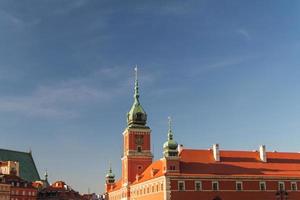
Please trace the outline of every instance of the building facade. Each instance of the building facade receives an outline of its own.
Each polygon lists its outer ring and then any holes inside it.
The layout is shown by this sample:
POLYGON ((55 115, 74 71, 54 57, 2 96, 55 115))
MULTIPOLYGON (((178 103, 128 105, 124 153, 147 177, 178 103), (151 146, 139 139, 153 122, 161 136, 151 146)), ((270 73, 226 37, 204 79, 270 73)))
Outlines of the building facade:
POLYGON ((218 144, 213 145, 210 149, 189 149, 177 144, 174 138, 171 125, 171 119, 169 119, 169 128, 167 134, 167 140, 162 147, 163 157, 157 161, 153 161, 153 157, 151 151, 151 130, 147 125, 147 115, 140 103, 138 82, 136 73, 134 96, 134 102, 130 110, 127 115, 127 126, 123 133, 122 177, 116 181, 111 168, 106 176, 105 191, 105 198, 109 200, 179 200, 187 199, 190 200, 241 200, 275 200, 273 199, 283 200, 287 199, 294 200, 300 200, 300 153, 272 152, 267 152, 266 147, 262 145, 257 151, 235 151, 221 150, 218 144))
POLYGON ((78 192, 74 190, 64 182, 62 181, 56 181, 56 182, 49 186, 45 188, 40 190, 38 194, 38 200, 84 200, 83 196, 80 195, 79 192, 78 192))
POLYGON ((10 200, 10 190, 11 192, 10 188, 10 184, 5 184, 3 180, 3 183, 1 177, 0 180, 1 178, 0 183, 0 200, 10 200))
POLYGON ((13 174, 18 176, 20 175, 19 170, 19 162, 13 161, 0 161, 0 174, 13 174))
POLYGON ((32 186, 32 183, 29 182, 15 175, 2 175, 1 178, 2 182, 6 184, 10 185, 10 200, 36 200, 37 198, 37 189, 32 186))

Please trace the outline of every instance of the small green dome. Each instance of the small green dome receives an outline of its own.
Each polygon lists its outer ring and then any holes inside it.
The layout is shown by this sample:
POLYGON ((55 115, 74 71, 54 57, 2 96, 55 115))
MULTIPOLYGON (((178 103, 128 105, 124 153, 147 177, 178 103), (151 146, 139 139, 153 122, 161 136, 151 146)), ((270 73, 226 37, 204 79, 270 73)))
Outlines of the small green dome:
POLYGON ((114 172, 113 174, 111 170, 108 170, 110 171, 106 174, 106 178, 115 178, 114 172))
POLYGON ((108 172, 105 177, 106 177, 106 181, 109 183, 114 183, 115 179, 115 176, 113 172, 112 173, 112 169, 111 166, 108 172))
POLYGON ((164 143, 163 148, 164 152, 163 152, 165 157, 174 156, 178 156, 178 143, 173 139, 173 135, 171 127, 171 119, 169 116, 169 125, 168 136, 168 140, 164 143))
POLYGON ((127 122, 129 126, 132 125, 146 125, 147 118, 147 114, 146 113, 138 101, 137 102, 135 101, 127 115, 127 122))
POLYGON ((165 142, 163 146, 164 150, 168 149, 171 150, 176 150, 178 146, 178 144, 175 140, 171 139, 173 140, 169 140, 165 142))

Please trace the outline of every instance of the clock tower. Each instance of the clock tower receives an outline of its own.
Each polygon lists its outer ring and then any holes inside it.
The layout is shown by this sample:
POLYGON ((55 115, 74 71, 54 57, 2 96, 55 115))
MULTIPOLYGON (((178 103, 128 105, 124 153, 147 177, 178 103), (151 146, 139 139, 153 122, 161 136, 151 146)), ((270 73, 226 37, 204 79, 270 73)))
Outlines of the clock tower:
POLYGON ((152 162, 153 156, 151 152, 151 129, 146 125, 147 119, 147 115, 140 103, 139 98, 139 90, 137 74, 137 67, 135 67, 135 80, 134 97, 134 101, 132 106, 130 110, 127 114, 127 126, 123 133, 123 139, 124 141, 123 146, 122 169, 122 180, 123 184, 131 183, 135 181, 137 176, 139 176, 152 162))

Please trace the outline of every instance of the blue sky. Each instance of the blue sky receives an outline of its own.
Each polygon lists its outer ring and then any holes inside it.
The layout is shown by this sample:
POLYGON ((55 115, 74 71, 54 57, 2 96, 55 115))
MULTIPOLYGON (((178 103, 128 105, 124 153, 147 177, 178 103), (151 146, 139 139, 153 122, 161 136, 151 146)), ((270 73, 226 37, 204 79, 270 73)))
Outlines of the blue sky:
POLYGON ((63 180, 81 192, 87 192, 89 187, 92 192, 103 192, 104 176, 111 160, 116 176, 120 176, 122 144, 122 132, 126 125, 126 113, 132 104, 133 86, 133 65, 139 65, 141 102, 148 114, 148 124, 152 129, 153 144, 155 160, 162 156, 162 144, 166 140, 167 124, 167 116, 172 116, 175 139, 186 147, 207 149, 214 143, 219 143, 221 148, 249 150, 257 149, 260 144, 266 144, 268 150, 287 151, 299 151, 300 120, 300 2, 279 0, 227 1, 204 0, 200 1, 161 1, 33 0, 27 1, 1 0, 0 8, 0 148, 6 148, 27 151, 31 148, 41 175, 48 168, 50 181, 63 180))

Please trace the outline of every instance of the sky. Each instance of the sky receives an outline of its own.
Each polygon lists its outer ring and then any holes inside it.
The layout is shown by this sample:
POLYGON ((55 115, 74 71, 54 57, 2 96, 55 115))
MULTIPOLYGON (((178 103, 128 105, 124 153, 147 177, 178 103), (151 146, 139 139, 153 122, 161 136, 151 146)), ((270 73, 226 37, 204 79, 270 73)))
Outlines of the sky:
POLYGON ((300 114, 300 1, 268 0, 234 0, 228 1, 206 0, 171 1, 167 0, 146 1, 134 0, 30 0, 26 1, 8 0, 0 0, 0 148, 27 151, 31 150, 41 176, 48 170, 50 182, 62 180, 81 192, 102 192, 104 188, 104 177, 111 161, 115 175, 120 178, 122 146, 122 133, 126 126, 126 115, 133 102, 134 73, 133 69, 136 64, 139 68, 140 100, 148 115, 148 124, 152 130, 152 141, 154 159, 162 158, 162 146, 167 137, 167 116, 173 117, 173 130, 175 140, 186 148, 208 149, 215 143, 219 143, 221 149, 234 150, 254 150, 264 143, 269 151, 290 151, 299 152, 300 114))

